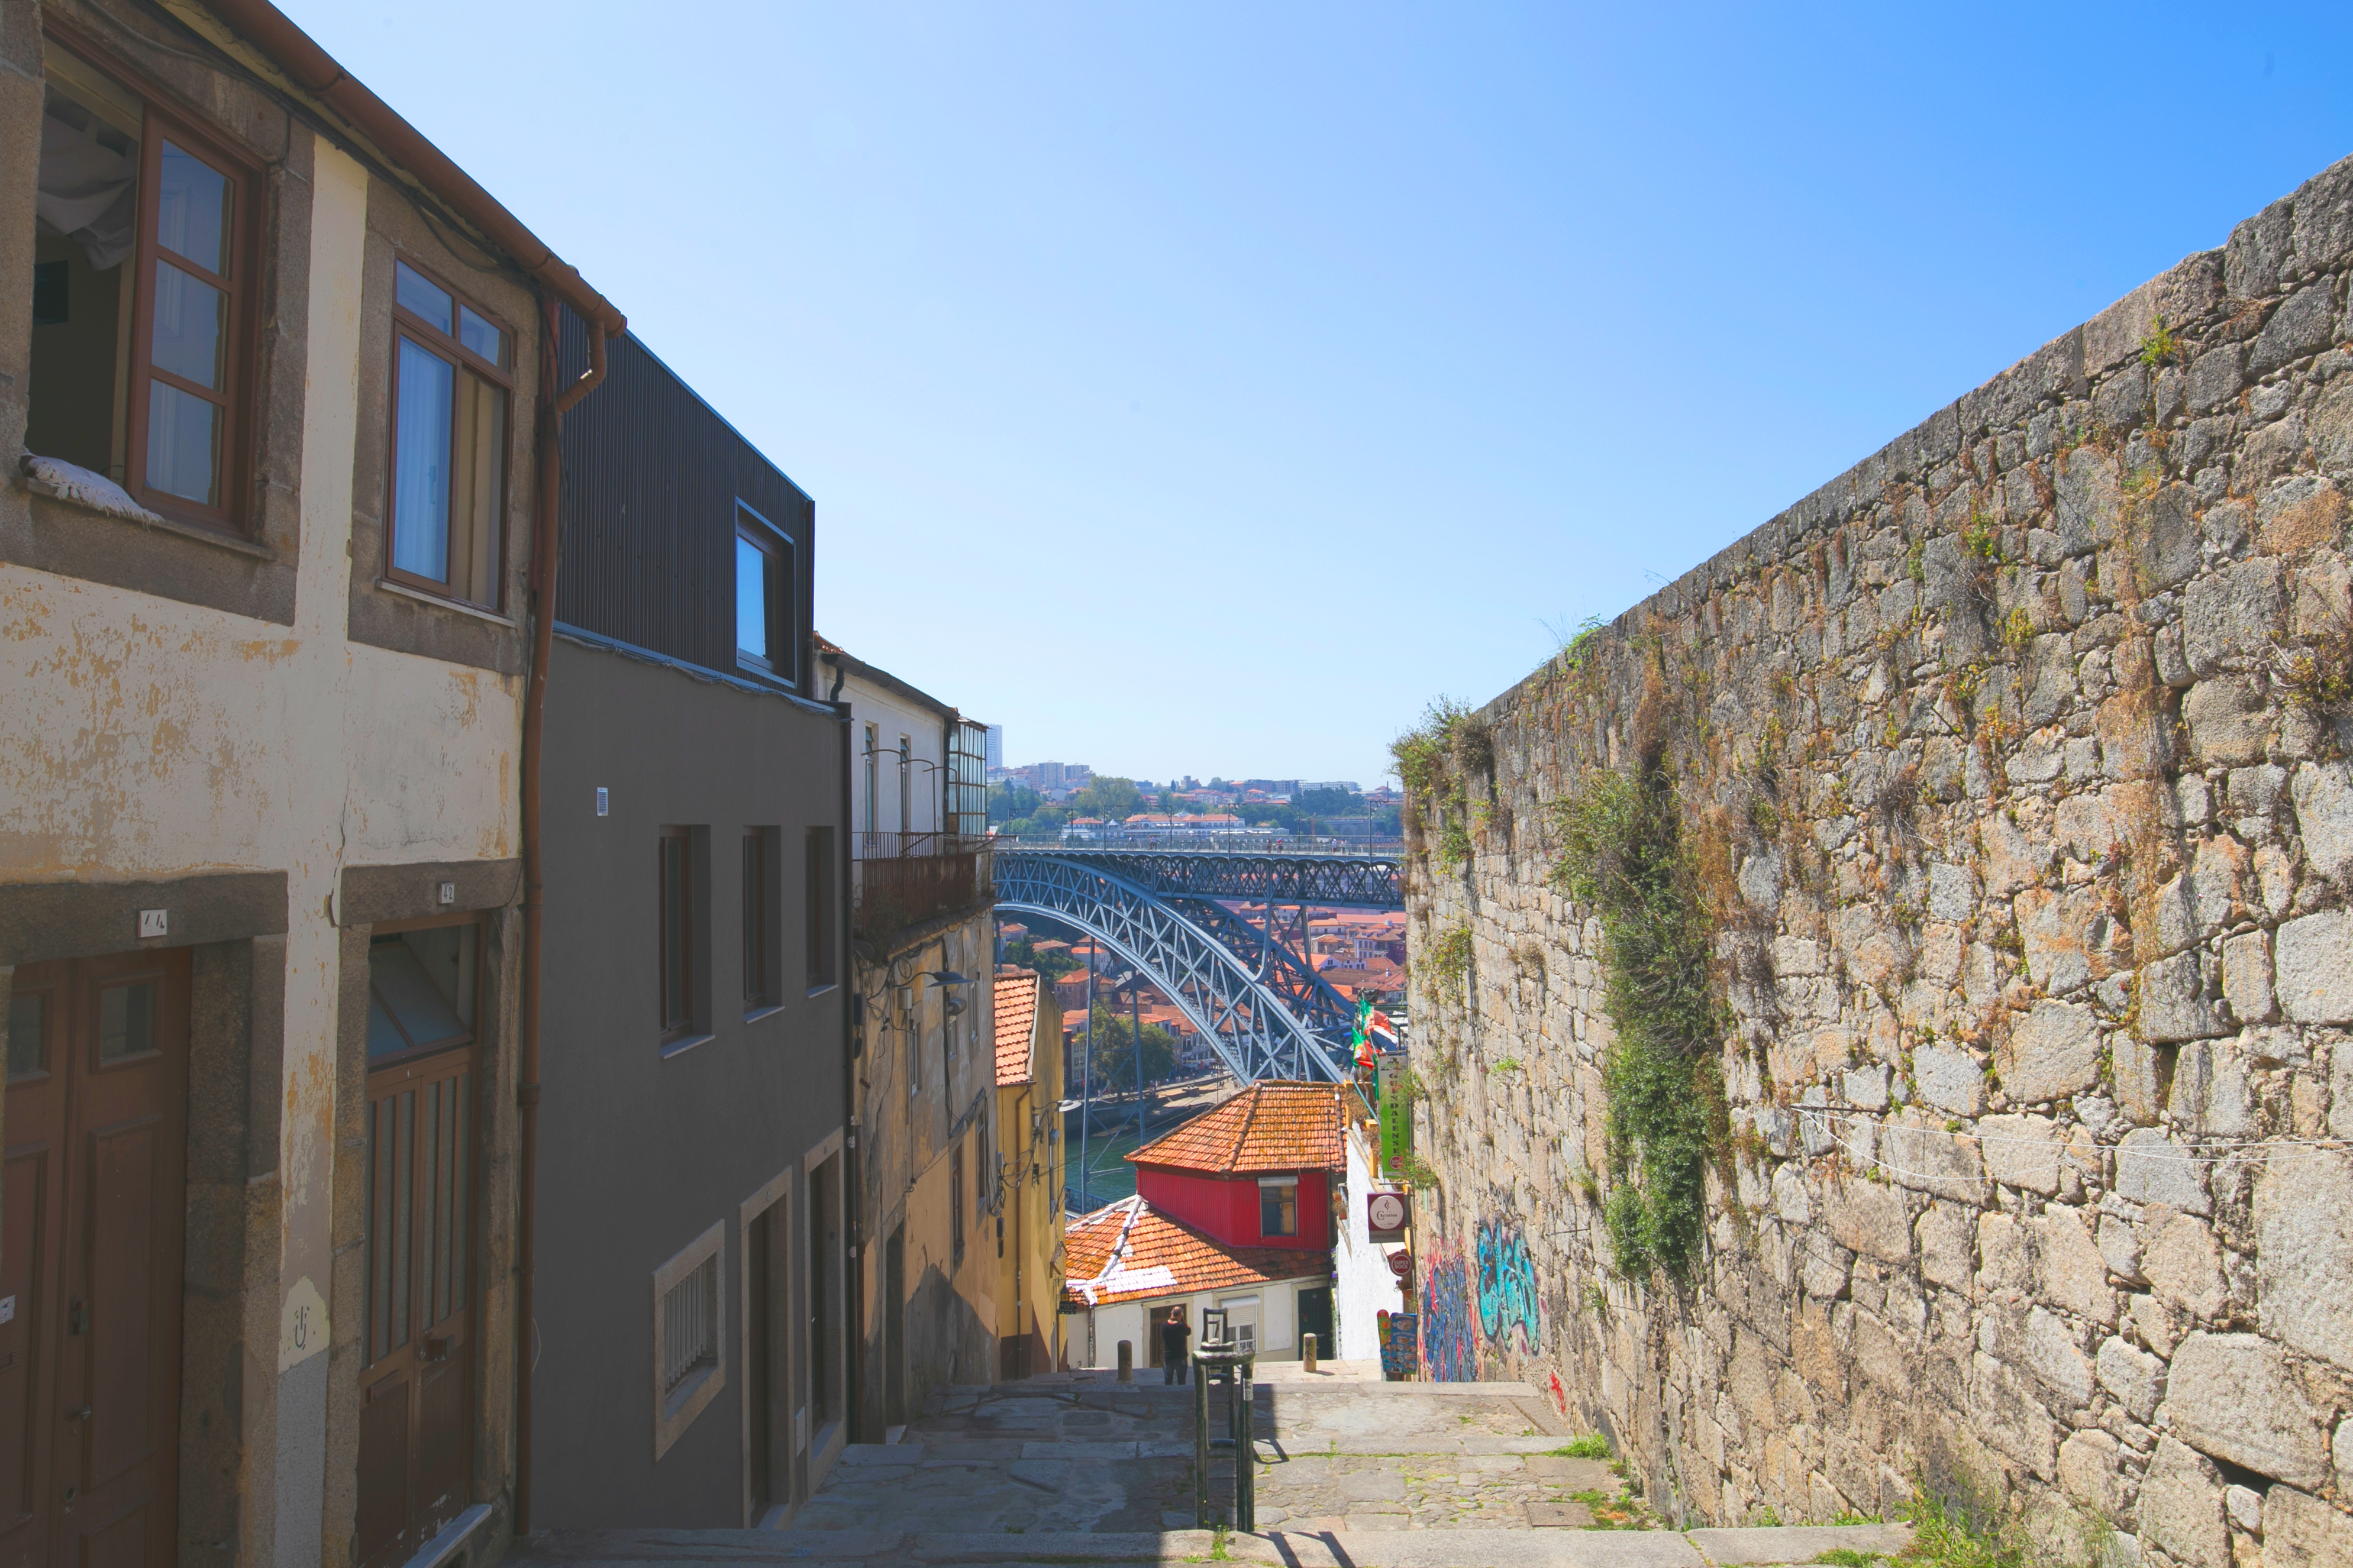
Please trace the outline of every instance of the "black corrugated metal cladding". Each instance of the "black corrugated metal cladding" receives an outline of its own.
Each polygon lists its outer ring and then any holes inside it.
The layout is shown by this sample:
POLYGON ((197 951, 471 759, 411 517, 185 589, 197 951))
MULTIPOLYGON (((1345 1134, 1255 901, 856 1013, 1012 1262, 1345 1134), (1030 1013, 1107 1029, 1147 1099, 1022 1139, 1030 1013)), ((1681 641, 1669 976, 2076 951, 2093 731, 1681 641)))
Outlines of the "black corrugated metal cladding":
MULTIPOLYGON (((796 563, 795 626, 806 682, 814 558, 814 501, 638 341, 629 333, 609 343, 607 379, 565 418, 562 443, 561 552, 557 595, 557 620, 722 672, 734 674, 734 534, 738 499, 793 541, 796 563)), ((564 307, 558 342, 560 384, 586 372, 588 363, 587 330, 581 318, 564 307)))

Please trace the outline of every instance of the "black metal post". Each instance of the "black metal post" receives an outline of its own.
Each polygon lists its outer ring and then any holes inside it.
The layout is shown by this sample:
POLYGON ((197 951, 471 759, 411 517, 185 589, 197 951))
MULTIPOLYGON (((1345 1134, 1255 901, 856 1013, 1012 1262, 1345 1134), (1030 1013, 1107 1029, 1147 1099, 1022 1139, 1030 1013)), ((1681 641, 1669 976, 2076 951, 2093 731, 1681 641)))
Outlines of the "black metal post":
POLYGON ((1233 1401, 1235 1445, 1235 1529, 1248 1533, 1255 1530, 1254 1490, 1255 1453, 1254 1445, 1254 1417, 1250 1357, 1240 1357, 1234 1365, 1231 1395, 1233 1401))
POLYGON ((1209 1466, 1211 1447, 1208 1423, 1209 1413, 1208 1386, 1210 1374, 1196 1350, 1193 1354, 1194 1399, 1196 1433, 1196 1528, 1207 1530, 1212 1526, 1209 1489, 1209 1466))

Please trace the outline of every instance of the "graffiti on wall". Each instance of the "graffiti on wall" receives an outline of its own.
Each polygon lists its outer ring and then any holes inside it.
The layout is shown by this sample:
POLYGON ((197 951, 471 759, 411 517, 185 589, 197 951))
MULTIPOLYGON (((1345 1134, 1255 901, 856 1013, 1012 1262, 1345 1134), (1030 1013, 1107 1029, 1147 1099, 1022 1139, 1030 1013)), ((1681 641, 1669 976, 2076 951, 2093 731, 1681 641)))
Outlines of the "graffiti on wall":
POLYGON ((1477 1300, 1481 1331, 1487 1340, 1501 1347, 1516 1330, 1525 1351, 1533 1353, 1542 1344, 1538 1319, 1538 1284, 1533 1259, 1516 1226, 1492 1219, 1481 1223, 1476 1237, 1477 1300))
POLYGON ((1436 1382, 1467 1382, 1479 1380, 1468 1265, 1461 1252, 1434 1237, 1430 1252, 1424 1261, 1421 1324, 1421 1352, 1425 1377, 1436 1382))

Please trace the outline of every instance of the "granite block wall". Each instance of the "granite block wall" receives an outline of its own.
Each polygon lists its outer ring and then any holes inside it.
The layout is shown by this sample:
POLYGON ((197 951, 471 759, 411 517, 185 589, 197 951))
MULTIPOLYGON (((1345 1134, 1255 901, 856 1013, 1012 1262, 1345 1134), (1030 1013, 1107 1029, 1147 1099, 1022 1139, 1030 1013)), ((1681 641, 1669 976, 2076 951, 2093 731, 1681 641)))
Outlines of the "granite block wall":
POLYGON ((1417 800, 1419 850, 1409 871, 1419 1151, 1440 1180, 1420 1208, 1427 1280, 1449 1279, 1449 1374, 1525 1378, 1618 1441, 1659 1510, 1696 1524, 1894 1513, 1922 1487, 1992 1510, 2050 1560, 2218 1568, 2353 1563, 2353 586, 2346 496, 2353 488, 2353 159, 1936 415, 1532 675, 1471 720, 1440 789, 1417 800), (1670 782, 1711 931, 1727 1026, 1716 1049, 1727 1128, 1709 1176, 1704 1257, 1684 1277, 1617 1275, 1599 1214, 1613 1180, 1601 1072, 1615 1033, 1602 997, 1601 925, 1556 889, 1559 802, 1596 768, 1630 769, 1648 757, 1670 782))

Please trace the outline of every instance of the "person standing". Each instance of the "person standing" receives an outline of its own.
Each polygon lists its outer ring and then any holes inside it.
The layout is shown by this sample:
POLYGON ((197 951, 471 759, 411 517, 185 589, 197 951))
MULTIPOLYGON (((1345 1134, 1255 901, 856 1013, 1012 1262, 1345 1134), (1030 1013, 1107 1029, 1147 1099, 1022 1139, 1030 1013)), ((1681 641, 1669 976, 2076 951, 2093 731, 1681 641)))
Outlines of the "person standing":
POLYGON ((1183 1384, 1187 1381, 1187 1345, 1191 1331, 1186 1319, 1184 1307, 1172 1307, 1161 1330, 1165 1384, 1183 1384))

